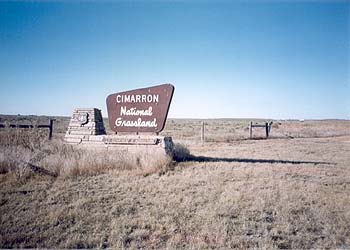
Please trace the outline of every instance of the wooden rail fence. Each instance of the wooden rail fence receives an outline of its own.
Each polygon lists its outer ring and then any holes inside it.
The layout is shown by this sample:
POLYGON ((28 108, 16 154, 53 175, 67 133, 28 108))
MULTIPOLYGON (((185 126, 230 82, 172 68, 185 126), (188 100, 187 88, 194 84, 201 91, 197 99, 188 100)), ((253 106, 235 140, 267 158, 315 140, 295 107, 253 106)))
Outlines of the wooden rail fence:
POLYGON ((249 129, 250 139, 252 139, 253 135, 253 128, 265 128, 266 138, 268 138, 270 133, 270 132, 273 122, 265 122, 265 124, 253 124, 253 122, 250 122, 249 129))
POLYGON ((0 128, 48 128, 49 130, 48 139, 51 140, 52 138, 53 128, 53 124, 55 120, 56 119, 50 119, 49 121, 49 125, 39 125, 21 124, 12 124, 0 123, 0 128))
MULTIPOLYGON (((249 138, 252 139, 253 137, 253 128, 265 128, 266 138, 268 138, 270 134, 273 122, 265 122, 265 124, 253 124, 252 120, 249 125, 249 138)), ((205 125, 206 125, 204 121, 202 121, 201 126, 201 143, 204 144, 206 140, 205 137, 205 125)))

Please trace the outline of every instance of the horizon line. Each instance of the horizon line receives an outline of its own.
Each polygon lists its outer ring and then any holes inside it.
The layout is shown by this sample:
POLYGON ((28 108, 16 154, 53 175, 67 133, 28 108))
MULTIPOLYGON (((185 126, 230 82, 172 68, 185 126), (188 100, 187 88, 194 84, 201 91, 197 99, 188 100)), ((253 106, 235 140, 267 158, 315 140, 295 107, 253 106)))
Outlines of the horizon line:
MULTIPOLYGON (((337 120, 350 121, 350 118, 298 118, 293 117, 287 118, 275 118, 269 117, 271 118, 261 117, 167 117, 167 119, 180 119, 187 120, 185 119, 192 120, 243 120, 288 120, 309 121, 314 121, 333 120, 337 120)), ((21 116, 26 117, 24 116, 53 117, 71 117, 71 115, 58 115, 38 114, 6 114, 0 113, 0 116, 21 116)), ((108 116, 103 116, 104 119, 108 119, 108 116)))

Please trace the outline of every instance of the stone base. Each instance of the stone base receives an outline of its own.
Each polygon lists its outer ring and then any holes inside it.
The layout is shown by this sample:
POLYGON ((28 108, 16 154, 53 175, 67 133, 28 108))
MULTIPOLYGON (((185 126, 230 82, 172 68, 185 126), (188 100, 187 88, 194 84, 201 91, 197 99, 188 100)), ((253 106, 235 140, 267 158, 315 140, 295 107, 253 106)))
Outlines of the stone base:
POLYGON ((172 157, 173 155, 173 142, 171 137, 158 136, 154 135, 77 135, 71 134, 65 136, 65 143, 82 147, 89 149, 106 150, 117 150, 130 152, 134 153, 141 152, 147 152, 151 153, 160 152, 168 155, 172 157))
POLYGON ((79 139, 84 140, 88 140, 90 135, 106 135, 101 110, 94 108, 78 108, 74 110, 69 123, 68 128, 66 132, 65 141, 69 143, 79 143, 79 139))

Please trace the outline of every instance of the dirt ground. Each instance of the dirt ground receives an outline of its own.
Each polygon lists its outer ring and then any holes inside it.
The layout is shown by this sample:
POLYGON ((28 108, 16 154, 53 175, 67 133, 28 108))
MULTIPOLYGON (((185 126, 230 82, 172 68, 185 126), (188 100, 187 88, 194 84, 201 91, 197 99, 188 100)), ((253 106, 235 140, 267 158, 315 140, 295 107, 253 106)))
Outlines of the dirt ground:
MULTIPOLYGON (((165 132, 174 136, 174 140, 182 143, 191 151, 191 156, 181 162, 173 162, 170 171, 148 175, 111 173, 90 176, 60 177, 56 178, 37 175, 21 182, 11 177, 9 173, 0 175, 0 248, 95 248, 144 249, 221 249, 236 248, 241 249, 252 248, 275 249, 336 249, 350 249, 350 135, 315 138, 299 138, 276 136, 266 140, 235 140, 227 139, 225 132, 221 132, 218 141, 210 140, 203 144, 187 131, 176 130, 180 126, 176 121, 165 132)), ((344 122, 343 131, 348 132, 348 123, 344 122)), ((213 126, 213 131, 221 129, 213 126)), ((244 131, 246 122, 241 127, 244 131)))

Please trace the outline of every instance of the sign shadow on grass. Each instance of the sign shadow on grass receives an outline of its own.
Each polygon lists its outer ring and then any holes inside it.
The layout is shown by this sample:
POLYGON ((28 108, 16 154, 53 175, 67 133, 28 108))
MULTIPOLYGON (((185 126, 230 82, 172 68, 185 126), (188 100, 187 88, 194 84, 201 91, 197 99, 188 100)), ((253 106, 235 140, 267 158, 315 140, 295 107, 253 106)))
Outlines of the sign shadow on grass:
POLYGON ((287 160, 266 159, 258 159, 238 158, 226 158, 216 157, 198 156, 190 155, 181 159, 177 158, 174 159, 178 162, 186 162, 190 161, 197 162, 228 162, 249 163, 259 163, 280 164, 312 164, 316 165, 323 164, 332 165, 336 165, 336 163, 327 162, 315 161, 307 161, 287 160))
POLYGON ((320 161, 314 161, 292 160, 269 159, 238 158, 232 158, 216 157, 200 156, 196 156, 191 154, 188 148, 181 144, 175 144, 174 151, 174 155, 173 159, 177 162, 227 162, 250 163, 257 163, 280 164, 310 164, 317 165, 321 164, 332 165, 336 165, 336 163, 320 161))

